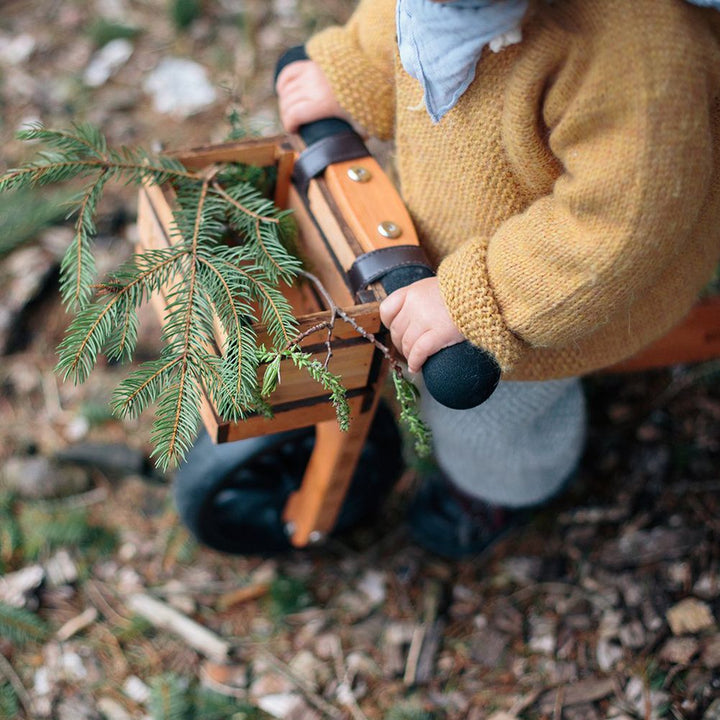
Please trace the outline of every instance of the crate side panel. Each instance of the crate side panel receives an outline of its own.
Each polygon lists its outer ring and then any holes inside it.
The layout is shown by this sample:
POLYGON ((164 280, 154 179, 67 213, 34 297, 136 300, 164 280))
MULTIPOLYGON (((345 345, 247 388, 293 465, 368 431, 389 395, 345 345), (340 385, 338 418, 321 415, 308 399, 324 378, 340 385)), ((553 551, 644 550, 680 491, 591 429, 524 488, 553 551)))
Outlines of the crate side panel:
POLYGON ((178 152, 172 154, 190 170, 199 170, 217 163, 240 163, 249 165, 266 166, 276 165, 279 156, 284 152, 279 148, 284 137, 254 140, 199 147, 185 151, 178 152))
MULTIPOLYGON (((328 369, 341 377, 343 385, 349 390, 366 387, 374 350, 373 346, 366 342, 352 343, 334 353, 328 365, 328 369)), ((274 405, 327 395, 327 391, 317 382, 312 379, 306 370, 297 368, 290 360, 283 360, 280 365, 280 375, 281 381, 277 388, 269 397, 269 402, 274 405)), ((326 358, 326 349, 322 347, 312 354, 312 359, 323 363, 326 358)))
MULTIPOLYGON (((304 427, 309 427, 317 423, 334 419, 336 415, 333 406, 323 398, 317 401, 304 404, 279 412, 271 419, 259 416, 254 416, 237 423, 229 423, 224 433, 224 441, 230 442, 247 438, 266 435, 304 427)), ((351 419, 358 416, 366 401, 365 395, 361 394, 348 398, 351 415, 351 419)))

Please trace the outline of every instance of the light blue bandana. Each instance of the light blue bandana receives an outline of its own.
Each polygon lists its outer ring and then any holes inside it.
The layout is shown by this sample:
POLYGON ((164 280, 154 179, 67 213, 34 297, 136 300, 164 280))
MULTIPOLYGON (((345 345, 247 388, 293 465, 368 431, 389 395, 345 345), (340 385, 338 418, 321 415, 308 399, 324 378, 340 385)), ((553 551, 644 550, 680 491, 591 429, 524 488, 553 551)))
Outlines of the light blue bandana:
MULTIPOLYGON (((476 66, 484 47, 508 33, 518 30, 528 5, 528 0, 456 0, 444 3, 437 3, 430 0, 397 0, 397 30, 400 58, 405 71, 420 82, 423 89, 425 106, 432 120, 437 123, 457 102, 474 78, 476 66)), ((499 45, 520 41, 519 31, 515 38, 499 45)))
MULTIPOLYGON (((497 47, 520 41, 519 26, 528 6, 528 0, 454 0, 440 4, 430 0, 398 0, 396 15, 398 43, 401 62, 407 73, 422 83, 424 105, 435 124, 454 106, 473 80, 477 63, 485 46, 490 45, 494 50, 493 43, 508 33, 508 40, 497 47), (514 30, 519 33, 514 38, 510 35, 514 30)), ((686 0, 696 6, 720 9, 720 0, 686 0)))

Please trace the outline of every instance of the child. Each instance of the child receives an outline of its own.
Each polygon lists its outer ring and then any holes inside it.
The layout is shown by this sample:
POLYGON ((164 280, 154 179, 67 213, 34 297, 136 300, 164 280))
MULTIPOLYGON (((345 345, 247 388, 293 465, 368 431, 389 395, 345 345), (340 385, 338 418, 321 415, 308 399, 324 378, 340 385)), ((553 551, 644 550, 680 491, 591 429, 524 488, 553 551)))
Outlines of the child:
POLYGON ((704 0, 362 0, 347 25, 324 30, 307 43, 308 59, 285 67, 277 81, 281 120, 287 130, 326 116, 348 117, 375 137, 395 139, 400 187, 427 254, 437 265, 437 275, 396 291, 381 304, 381 318, 414 373, 429 355, 464 338, 492 353, 502 369, 503 381, 488 402, 468 412, 446 409, 424 394, 423 411, 433 431, 437 461, 448 483, 431 483, 421 490, 409 519, 420 544, 452 558, 480 551, 523 509, 545 502, 571 478, 582 452, 585 418, 579 376, 625 358, 668 330, 687 312, 719 261, 720 244, 720 14, 697 6, 720 5, 704 0))

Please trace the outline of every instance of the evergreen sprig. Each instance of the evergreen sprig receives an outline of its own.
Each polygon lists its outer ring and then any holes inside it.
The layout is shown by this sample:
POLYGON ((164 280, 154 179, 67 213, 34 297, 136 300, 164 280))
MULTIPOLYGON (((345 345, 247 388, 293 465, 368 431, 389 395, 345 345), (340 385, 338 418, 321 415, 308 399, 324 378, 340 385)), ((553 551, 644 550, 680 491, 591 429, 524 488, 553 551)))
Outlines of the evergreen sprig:
POLYGON ((246 720, 258 720, 267 716, 255 707, 231 697, 224 696, 187 679, 179 674, 169 672, 154 678, 150 681, 149 709, 153 720, 188 720, 188 718, 202 718, 202 720, 225 720, 229 718, 242 718, 246 720))
MULTIPOLYGON (((58 373, 78 383, 85 382, 102 354, 112 361, 132 361, 138 337, 138 309, 154 295, 163 295, 166 305, 162 335, 163 346, 158 357, 141 364, 117 386, 112 399, 113 411, 121 417, 134 417, 153 404, 157 408, 152 434, 153 454, 162 470, 178 464, 190 449, 199 426, 202 395, 207 392, 221 417, 236 422, 253 413, 271 414, 266 398, 277 385, 281 360, 286 358, 306 372, 327 390, 342 430, 349 426, 349 409, 341 379, 297 345, 298 323, 281 287, 292 282, 303 269, 291 249, 294 226, 289 212, 278 209, 266 195, 273 173, 233 163, 193 172, 172 157, 152 155, 140 148, 111 148, 102 133, 92 125, 78 124, 63 132, 34 125, 18 134, 22 140, 42 143, 45 147, 32 162, 0 175, 0 193, 26 190, 52 184, 82 180, 85 185, 74 201, 75 237, 62 260, 60 282, 63 303, 75 314, 59 347, 58 373), (103 192, 111 181, 137 185, 170 185, 175 195, 170 247, 139 253, 98 283, 94 256, 95 220, 103 192), (254 325, 263 322, 271 340, 271 348, 260 347, 254 325), (267 363, 261 386, 258 382, 259 363, 267 363)), ((420 452, 429 448, 428 433, 414 409, 415 393, 409 382, 393 378, 403 414, 420 452)), ((3 538, 3 555, 13 552, 11 539, 3 538)))
POLYGON ((162 469, 177 464, 191 447, 199 423, 202 391, 208 392, 221 415, 234 422, 255 411, 268 412, 257 385, 258 347, 253 323, 263 320, 274 343, 285 348, 297 334, 297 322, 280 286, 291 283, 301 265, 289 248, 293 225, 287 211, 281 211, 247 179, 255 174, 233 165, 219 167, 212 172, 193 172, 171 157, 150 155, 141 149, 110 148, 102 134, 91 125, 76 125, 67 131, 48 130, 36 124, 20 133, 21 139, 45 144, 37 159, 0 177, 0 193, 80 179, 86 184, 75 200, 75 238, 61 264, 61 291, 64 304, 76 313, 59 348, 58 373, 78 383, 85 382, 101 354, 114 361, 130 361, 134 355, 138 329, 137 310, 155 294, 162 294, 167 302, 162 334, 163 348, 158 358, 144 363, 120 383, 113 396, 113 410, 121 416, 134 416, 156 403, 156 417, 152 437, 155 455, 162 469), (97 282, 94 255, 95 219, 104 188, 112 181, 133 184, 172 185, 176 198, 170 248, 137 254, 101 282, 97 282), (225 339, 219 355, 214 351, 218 324, 225 339), (226 243, 230 233, 236 244, 226 243))
POLYGON ((184 720, 189 717, 192 706, 192 699, 189 692, 187 680, 177 675, 169 673, 153 678, 150 684, 150 693, 149 704, 153 720, 184 720))
POLYGON ((328 392, 330 401, 335 409, 337 421, 341 430, 345 431, 349 428, 350 418, 350 411, 346 396, 347 392, 342 383, 341 377, 329 371, 325 365, 304 351, 295 343, 286 348, 269 351, 265 349, 261 349, 259 356, 262 362, 267 363, 263 377, 261 395, 266 397, 272 393, 280 382, 280 364, 283 359, 290 359, 296 367, 307 371, 313 380, 321 384, 324 389, 328 392))
POLYGON ((25 609, 12 606, 0 601, 0 635, 19 645, 32 641, 43 641, 48 635, 47 625, 35 614, 25 609))
POLYGON ((432 436, 429 428, 420 417, 417 406, 419 392, 415 385, 405 378, 400 368, 394 368, 391 374, 396 395, 400 408, 400 418, 405 424, 414 441, 414 449, 419 458, 423 458, 431 455, 432 445, 432 436))
POLYGON ((0 682, 0 718, 14 718, 19 717, 20 708, 17 694, 11 684, 7 682, 0 682))

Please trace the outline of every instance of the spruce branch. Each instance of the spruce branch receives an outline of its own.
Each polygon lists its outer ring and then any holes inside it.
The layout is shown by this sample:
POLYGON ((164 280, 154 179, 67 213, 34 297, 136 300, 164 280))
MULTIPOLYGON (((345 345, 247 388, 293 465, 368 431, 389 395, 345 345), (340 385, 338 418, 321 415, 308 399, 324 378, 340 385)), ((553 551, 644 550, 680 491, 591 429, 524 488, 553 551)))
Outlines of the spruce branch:
POLYGON ((157 720, 182 720, 189 717, 191 706, 187 683, 179 676, 169 673, 152 679, 149 703, 153 718, 157 720))
POLYGON ((12 718, 17 716, 18 710, 18 704, 21 704, 28 718, 32 717, 33 709, 33 704, 29 694, 22 682, 10 663, 1 652, 0 655, 0 675, 6 677, 7 683, 0 684, 0 717, 12 718))
POLYGON ((45 623, 33 613, 25 609, 14 607, 0 601, 0 630, 3 636, 18 644, 22 644, 31 641, 42 641, 47 637, 48 629, 45 623))

